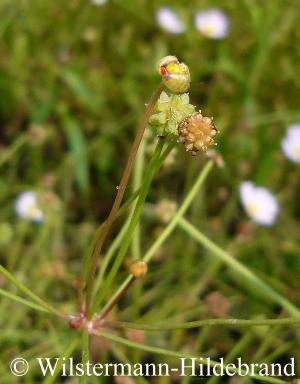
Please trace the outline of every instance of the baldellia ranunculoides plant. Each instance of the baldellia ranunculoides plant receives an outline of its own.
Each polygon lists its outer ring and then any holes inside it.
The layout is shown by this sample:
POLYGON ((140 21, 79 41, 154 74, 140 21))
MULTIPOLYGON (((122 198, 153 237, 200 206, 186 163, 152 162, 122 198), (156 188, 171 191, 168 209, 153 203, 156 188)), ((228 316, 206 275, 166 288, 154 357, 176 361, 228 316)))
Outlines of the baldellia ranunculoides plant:
MULTIPOLYGON (((138 329, 148 331, 167 331, 177 329, 197 328, 206 325, 248 326, 286 324, 300 324, 300 312, 292 303, 259 278, 245 266, 211 241, 185 218, 185 214, 198 193, 213 165, 213 161, 209 159, 202 169, 181 204, 174 213, 165 227, 144 255, 134 251, 134 245, 136 233, 152 180, 174 147, 179 143, 183 146, 187 153, 194 156, 201 153, 206 153, 209 147, 215 144, 215 137, 217 131, 212 118, 203 116, 201 112, 189 102, 189 92, 191 80, 188 66, 180 61, 174 56, 167 56, 158 62, 157 68, 162 80, 146 107, 144 114, 135 136, 116 194, 115 199, 107 219, 99 226, 92 241, 83 258, 83 262, 80 276, 74 280, 74 287, 77 292, 77 310, 71 314, 65 314, 59 309, 43 300, 17 279, 4 267, 0 265, 0 272, 25 295, 27 299, 0 289, 0 294, 34 309, 55 315, 68 322, 75 334, 82 333, 82 341, 81 346, 83 363, 89 360, 90 341, 92 337, 101 336, 117 343, 140 350, 173 357, 195 357, 188 354, 137 343, 110 332, 110 328, 138 329), (266 320, 209 319, 190 322, 157 324, 127 323, 109 319, 109 315, 137 279, 143 278, 147 273, 150 261, 164 242, 172 233, 175 228, 180 228, 190 237, 203 246, 219 260, 226 264, 248 287, 255 287, 261 296, 281 306, 293 318, 266 320), (150 160, 140 176, 136 188, 126 202, 121 204, 134 166, 138 170, 140 165, 139 150, 143 145, 142 138, 147 127, 154 130, 157 142, 150 160), (128 268, 128 275, 114 293, 109 296, 113 284, 127 255, 132 249, 135 254, 134 260, 128 268), (103 247, 115 221, 126 213, 129 213, 121 229, 103 255, 103 247)), ((76 336, 68 350, 69 357, 79 345, 76 336)), ((202 359, 204 364, 216 364, 213 360, 202 359)), ((209 157, 219 159, 210 152, 209 157)), ((235 368, 229 368, 229 372, 235 372, 235 368)), ((258 375, 256 380, 263 380, 258 375)))
POLYGON ((162 82, 153 96, 147 107, 130 152, 117 192, 113 206, 107 219, 99 229, 91 249, 86 255, 80 280, 78 284, 78 314, 70 320, 71 327, 82 328, 88 322, 90 330, 99 327, 111 310, 121 298, 135 279, 145 274, 147 269, 146 261, 138 260, 130 267, 131 277, 130 282, 124 287, 109 305, 105 307, 99 314, 95 315, 126 256, 142 211, 153 177, 178 140, 182 143, 188 152, 194 155, 199 151, 206 151, 209 145, 215 144, 213 138, 217 131, 211 119, 203 117, 189 101, 190 75, 187 65, 181 62, 174 56, 167 56, 158 62, 157 70, 162 77, 162 82), (113 223, 120 212, 120 207, 144 132, 148 124, 154 128, 158 141, 151 160, 145 174, 144 181, 138 192, 137 201, 121 247, 103 284, 99 287, 98 292, 94 292, 94 280, 98 261, 104 243, 113 223), (85 301, 83 302, 83 293, 85 293, 85 301))

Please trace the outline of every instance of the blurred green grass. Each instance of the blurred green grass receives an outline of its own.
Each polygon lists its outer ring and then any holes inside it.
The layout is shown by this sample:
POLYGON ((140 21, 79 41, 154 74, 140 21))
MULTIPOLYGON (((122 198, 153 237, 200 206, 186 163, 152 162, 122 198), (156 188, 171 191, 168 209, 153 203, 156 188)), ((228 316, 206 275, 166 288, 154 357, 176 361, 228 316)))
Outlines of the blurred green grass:
MULTIPOLYGON (((299 31, 299 2, 283 0, 260 2, 255 0, 211 1, 168 2, 139 0, 111 1, 99 8, 88 1, 16 1, 2 0, 0 4, 0 137, 1 149, 0 210, 2 223, 7 223, 12 232, 10 241, 2 240, 1 261, 41 295, 72 309, 74 293, 70 287, 72 278, 80 269, 80 261, 95 227, 107 214, 137 125, 144 107, 159 80, 154 68, 157 60, 167 54, 177 55, 189 65, 192 77, 191 101, 207 115, 214 116, 219 131, 218 148, 225 161, 225 168, 213 173, 200 196, 194 203, 190 217, 194 224, 247 265, 268 283, 299 305, 299 260, 300 170, 283 157, 279 146, 287 125, 300 120, 299 31), (267 187, 278 196, 282 212, 273 228, 267 229, 251 224, 239 204, 238 185, 247 178, 267 187), (14 201, 18 193, 28 189, 51 190, 59 197, 60 205, 49 224, 40 227, 22 223, 14 215, 14 201), (192 23, 195 12, 208 7, 219 7, 229 16, 230 30, 228 37, 220 41, 209 40, 199 34, 192 23), (161 5, 170 5, 187 24, 187 31, 180 35, 173 35, 161 30, 155 19, 155 11, 161 5), (40 141, 32 132, 33 125, 47 136, 40 141), (56 262, 62 268, 61 277, 53 266, 56 262)), ((177 230, 161 252, 163 256, 150 269, 148 285, 161 284, 161 288, 144 310, 151 304, 148 319, 157 320, 185 309, 184 295, 203 280, 207 282, 197 298, 191 297, 191 304, 200 305, 206 293, 217 290, 231 301, 231 316, 250 317, 262 313, 277 316, 277 309, 240 290, 223 267, 212 263, 212 259, 183 233, 177 230), (176 305, 171 301, 176 293, 182 292, 176 305), (187 256, 182 254, 187 246, 187 256)), ((3 352, 5 358, 16 351, 33 346, 21 332, 12 336, 11 329, 35 327, 43 332, 52 330, 51 347, 61 346, 62 341, 50 323, 5 299, 1 299, 3 352), (13 308, 15 315, 9 326, 6 322, 13 308)), ((154 184, 149 199, 152 204, 166 197, 179 201, 192 184, 203 163, 203 158, 189 158, 179 147, 175 163, 163 171, 154 184)), ((239 336, 224 330, 211 330, 203 339, 204 347, 220 354, 229 351, 239 336)), ((157 223, 142 221, 142 251, 146 250, 159 229, 157 223)), ((189 336, 175 331, 173 338, 163 340, 174 348, 188 344, 189 336)), ((280 330, 280 340, 271 340, 271 347, 278 348, 289 341, 290 330, 280 330)), ((252 334, 253 343, 245 349, 245 354, 250 357, 255 344, 264 340, 264 335, 252 334)), ((283 354, 297 352, 296 339, 283 354)), ((207 309, 202 309, 203 316, 208 316, 207 309)))

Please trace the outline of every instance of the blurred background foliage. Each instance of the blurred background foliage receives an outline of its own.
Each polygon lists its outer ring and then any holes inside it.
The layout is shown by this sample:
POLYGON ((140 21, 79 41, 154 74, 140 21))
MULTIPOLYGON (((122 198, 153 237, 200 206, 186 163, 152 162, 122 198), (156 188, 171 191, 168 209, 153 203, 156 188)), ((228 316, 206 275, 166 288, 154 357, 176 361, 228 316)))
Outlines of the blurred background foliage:
MULTIPOLYGON (((288 125, 300 120, 300 57, 299 0, 260 1, 256 0, 151 1, 143 0, 117 1, 109 0, 102 7, 82 0, 56 1, 0 0, 0 127, 0 166, 1 262, 39 293, 71 310, 74 306, 71 281, 80 268, 80 262, 97 224, 105 217, 112 202, 134 133, 147 101, 160 80, 155 68, 156 61, 167 54, 176 55, 189 65, 192 77, 191 100, 205 115, 213 116, 219 131, 218 148, 225 161, 224 169, 214 170, 201 194, 195 201, 189 216, 193 223, 296 304, 300 305, 299 286, 300 263, 299 258, 300 168, 289 162, 281 152, 280 142, 288 125), (238 187, 243 180, 251 180, 267 187, 279 198, 281 213, 275 225, 267 229, 251 223, 239 205, 238 187), (51 219, 41 226, 24 223, 14 214, 14 202, 17 195, 28 188, 44 192, 44 206, 51 209, 51 219), (229 36, 222 40, 216 41, 205 38, 195 28, 193 19, 196 11, 217 6, 227 14, 230 24, 229 36), (158 8, 164 5, 172 7, 187 25, 186 32, 176 35, 163 31, 157 24, 155 15, 158 8)), ((195 304, 201 307, 204 318, 213 315, 208 304, 203 301, 208 293, 216 291, 231 304, 230 316, 249 317, 263 313, 270 317, 278 315, 278 309, 243 290, 235 283, 222 265, 217 263, 182 232, 177 230, 158 255, 146 280, 146 287, 160 286, 143 310, 151 321, 177 315, 195 304), (192 294, 194 286, 198 288, 196 298, 192 294)), ((179 147, 174 162, 159 173, 149 196, 149 209, 163 197, 180 202, 204 163, 204 155, 192 159, 179 147)), ((216 329, 203 331, 199 346, 225 355, 239 338, 247 338, 243 349, 248 357, 265 336, 258 333, 216 329)), ((1 327, 7 330, 0 337, 11 341, 13 329, 33 326, 49 331, 50 323, 34 316, 30 310, 1 298, 1 327), (9 325, 3 322, 13 309, 15 316, 9 325)), ((282 348, 282 353, 296 353, 296 341, 290 341, 290 330, 277 329, 281 336, 272 340, 265 350, 282 348)), ((147 249, 160 230, 158 221, 150 217, 142 221, 142 252, 147 249)), ((174 348, 187 347, 192 341, 186 332, 177 332, 165 342, 174 348)), ((32 347, 31 343, 14 333, 15 346, 5 349, 6 357, 14 351, 32 347)), ((164 344, 164 339, 151 334, 152 343, 164 344)), ((125 311, 124 319, 130 318, 130 313, 125 311)), ((1 286, 7 288, 5 281, 1 281, 1 286)))

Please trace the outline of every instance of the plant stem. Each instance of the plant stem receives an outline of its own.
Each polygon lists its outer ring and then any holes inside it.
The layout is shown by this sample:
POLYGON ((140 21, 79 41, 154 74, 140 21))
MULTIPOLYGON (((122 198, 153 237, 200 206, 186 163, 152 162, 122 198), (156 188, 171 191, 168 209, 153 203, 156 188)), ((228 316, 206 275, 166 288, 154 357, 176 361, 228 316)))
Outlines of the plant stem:
POLYGON ((300 326, 300 318, 267 319, 257 319, 252 320, 238 319, 219 319, 208 319, 202 320, 176 324, 144 324, 125 322, 106 322, 110 325, 119 328, 124 328, 140 330, 157 332, 163 331, 198 328, 208 326, 218 326, 241 327, 270 326, 286 325, 287 326, 300 326))
MULTIPOLYGON (((199 357, 191 354, 183 353, 165 349, 151 346, 143 344, 130 341, 121 337, 116 336, 100 331, 96 332, 95 331, 95 335, 101 336, 107 339, 124 345, 128 347, 142 350, 148 352, 161 355, 168 356, 176 358, 197 359, 201 364, 205 365, 209 365, 213 366, 219 364, 218 362, 202 357, 201 358, 201 362, 199 357)), ((279 379, 266 376, 261 376, 257 374, 250 376, 259 381, 276 384, 286 384, 285 381, 279 379)), ((233 373, 238 374, 239 370, 236 368, 227 367, 226 370, 233 373)), ((243 375, 248 375, 243 370, 243 375)))
POLYGON ((117 194, 109 215, 103 226, 98 238, 94 251, 91 258, 91 267, 87 285, 86 302, 86 312, 90 317, 90 307, 92 296, 94 278, 97 267, 97 262, 103 245, 106 238, 115 219, 117 213, 122 201, 125 190, 127 186, 133 165, 138 149, 144 133, 145 129, 154 107, 165 86, 161 83, 153 95, 147 107, 137 132, 122 176, 118 189, 117 194))
MULTIPOLYGON (((126 233, 131 220, 130 216, 127 221, 109 249, 107 253, 104 258, 103 264, 99 273, 99 276, 96 283, 95 291, 97 292, 100 287, 107 265, 111 259, 114 253, 116 248, 121 244, 126 233)), ((124 290, 127 291, 127 285, 131 285, 131 280, 133 277, 131 274, 120 287, 111 299, 104 309, 107 315, 106 308, 110 307, 110 311, 124 295, 122 293, 124 290), (115 304, 111 306, 112 301, 115 304), (115 298, 118 297, 118 300, 115 298)), ((171 141, 163 152, 156 166, 155 173, 163 163, 166 158, 172 150, 177 142, 171 141)), ((129 202, 133 202, 132 196, 138 196, 142 188, 139 188, 128 200, 120 209, 117 216, 123 212, 123 207, 124 209, 129 206, 129 202)))
POLYGON ((150 162, 149 167, 145 175, 143 185, 136 205, 135 210, 131 218, 127 233, 124 239, 121 247, 117 255, 113 265, 103 285, 99 295, 96 299, 95 303, 91 312, 94 312, 95 310, 100 304, 104 298, 107 291, 116 275, 119 268, 125 256, 131 241, 132 237, 140 216, 144 203, 150 187, 151 182, 153 178, 159 162, 160 158, 160 154, 164 145, 164 139, 159 139, 152 158, 150 162))
MULTIPOLYGON (((145 137, 142 141, 137 155, 137 159, 135 163, 133 174, 133 190, 137 189, 142 186, 143 182, 143 178, 145 170, 145 160, 146 142, 145 137)), ((142 258, 141 253, 141 226, 139 222, 138 222, 132 238, 130 251, 131 253, 132 260, 139 260, 142 258)), ((139 298, 142 293, 142 284, 134 284, 134 285, 131 291, 132 309, 132 314, 134 321, 139 318, 139 309, 140 303, 139 298)), ((117 299, 117 303, 126 293, 130 286, 128 287, 120 299, 117 299)), ((137 362, 138 358, 135 350, 135 355, 134 360, 137 362)), ((136 206, 133 206, 131 212, 133 214, 136 206)))
MULTIPOLYGON (((127 292, 128 287, 130 287, 134 279, 135 278, 131 275, 129 275, 123 282, 119 287, 117 290, 109 300, 102 310, 99 315, 99 319, 103 319, 105 313, 105 317, 113 307, 118 301, 117 298, 121 298, 125 295, 121 294, 124 292, 127 292)), ((96 309, 96 304, 95 307, 96 309)))
MULTIPOLYGON (((144 168, 145 158, 145 154, 146 144, 144 139, 141 143, 137 156, 133 174, 133 191, 141 187, 143 179, 144 168)), ((141 232, 140 225, 138 222, 133 236, 131 248, 133 260, 137 260, 141 258, 141 232)), ((132 207, 131 214, 134 214, 135 207, 132 207)))
POLYGON ((145 262, 149 262, 153 256, 163 243, 169 236, 178 224, 178 223, 181 218, 186 212, 205 180, 211 170, 213 166, 213 160, 208 161, 199 174, 193 186, 184 200, 182 204, 158 239, 154 242, 150 249, 148 250, 143 259, 145 262))
POLYGON ((113 300, 112 301, 111 300, 109 305, 105 307, 105 308, 101 313, 99 317, 99 320, 104 319, 110 312, 117 303, 121 300, 128 290, 135 280, 135 277, 131 275, 127 282, 126 281, 126 285, 123 286, 121 290, 119 290, 117 295, 115 295, 113 300))
POLYGON ((17 280, 14 276, 1 265, 0 266, 0 272, 13 284, 19 289, 26 295, 28 296, 39 305, 49 312, 50 312, 57 316, 61 318, 66 319, 66 316, 65 316, 60 312, 52 306, 46 302, 34 293, 21 282, 17 280))
POLYGON ((261 296, 267 297, 269 299, 278 304, 294 317, 300 318, 300 311, 291 303, 285 298, 273 289, 273 288, 263 281, 245 266, 235 259, 221 248, 215 244, 184 218, 180 218, 179 225, 191 236, 216 256, 232 268, 236 273, 242 277, 247 281, 260 292, 261 296))
POLYGON ((21 297, 6 291, 0 288, 0 295, 1 295, 10 299, 15 300, 15 301, 28 306, 29 307, 35 310, 41 311, 43 312, 50 313, 50 311, 44 307, 29 301, 21 297))
MULTIPOLYGON (((88 249, 84 256, 83 267, 81 272, 79 294, 79 302, 82 302, 81 297, 82 299, 82 291, 84 287, 85 281, 87 275, 90 257, 95 246, 98 237, 103 227, 103 222, 97 229, 90 247, 88 249)), ((128 199, 120 208, 117 213, 116 218, 117 218, 126 212, 126 211, 139 195, 142 188, 138 188, 128 199)), ((158 164, 156 170, 156 172, 167 157, 176 144, 176 141, 171 141, 161 156, 158 164)), ((104 274, 106 267, 106 261, 104 271, 101 269, 100 274, 96 284, 95 291, 99 290, 99 285, 102 279, 102 275, 104 274)), ((109 248, 107 254, 107 258, 113 256, 114 249, 109 248)), ((120 233, 117 237, 118 241, 122 241, 123 235, 122 237, 120 233)), ((115 244, 115 240, 114 242, 113 248, 118 247, 118 244, 115 244)), ((126 229, 124 229, 124 232, 126 232, 126 229)), ((130 219, 128 223, 129 225, 130 219)), ((123 231, 123 227, 121 232, 123 231)))
MULTIPOLYGON (((144 256, 143 261, 149 262, 153 256, 167 238, 172 232, 176 226, 180 217, 186 212, 189 206, 198 192, 200 188, 213 166, 213 161, 210 160, 204 167, 197 178, 196 181, 180 207, 170 222, 160 236, 156 240, 144 256)), ((107 313, 107 308, 110 307, 112 302, 115 302, 116 297, 120 296, 122 291, 126 289, 127 285, 131 285, 132 275, 129 275, 124 281, 118 289, 105 306, 100 315, 101 318, 103 313, 107 313)), ((167 157, 167 151, 166 149, 162 157, 167 157)), ((169 151, 172 149, 170 145, 169 151)))
MULTIPOLYGON (((85 287, 85 279, 86 279, 89 267, 90 258, 92 254, 96 244, 96 242, 101 232, 104 222, 98 226, 98 227, 94 235, 91 243, 84 255, 83 261, 83 265, 80 276, 80 282, 78 292, 78 310, 81 311, 82 309, 82 294, 85 287)), ((120 208, 117 213, 116 218, 117 218, 126 211, 129 207, 139 195, 140 191, 139 187, 128 199, 120 208)), ((96 292, 99 287, 99 283, 97 281, 96 286, 96 292)), ((110 250, 106 253, 112 256, 110 250)), ((99 280, 103 279, 99 275, 99 280)), ((101 271, 102 275, 105 271, 101 271)))
POLYGON ((89 360, 89 334, 87 330, 85 328, 82 333, 82 362, 84 369, 84 375, 82 376, 81 377, 79 381, 80 384, 87 384, 87 373, 85 367, 86 367, 89 360))
POLYGON ((104 277, 109 265, 112 260, 115 253, 120 246, 123 240, 123 239, 127 232, 131 217, 129 217, 124 224, 117 235, 112 242, 108 250, 104 256, 100 266, 99 273, 95 281, 95 292, 98 292, 102 283, 103 283, 104 277))

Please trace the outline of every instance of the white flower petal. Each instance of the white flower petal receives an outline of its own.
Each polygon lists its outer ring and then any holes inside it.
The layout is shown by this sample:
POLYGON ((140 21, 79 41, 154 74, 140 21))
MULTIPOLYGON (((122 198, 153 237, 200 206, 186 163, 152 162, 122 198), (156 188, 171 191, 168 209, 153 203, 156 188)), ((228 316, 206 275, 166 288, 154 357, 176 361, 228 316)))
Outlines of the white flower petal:
POLYGON ((161 7, 163 8, 159 8, 156 14, 157 23, 165 30, 169 32, 174 34, 178 34, 183 33, 185 29, 185 25, 173 10, 167 7, 161 7))
POLYGON ((248 181, 242 183, 240 187, 240 193, 241 199, 243 203, 248 201, 251 197, 253 194, 254 186, 252 182, 248 181))
POLYGON ((243 206, 245 210, 251 219, 257 223, 266 226, 270 226, 274 223, 279 212, 279 205, 277 201, 274 197, 269 190, 263 187, 256 187, 252 182, 246 181, 241 184, 240 189, 240 198, 243 206))
POLYGON ((287 132, 287 136, 293 138, 298 138, 296 139, 300 138, 300 124, 293 124, 289 126, 288 125, 287 132))
POLYGON ((210 9, 198 12, 195 16, 195 25, 199 32, 203 33, 207 37, 213 39, 220 39, 226 37, 228 33, 229 26, 229 22, 227 17, 221 10, 217 9, 210 9))
POLYGON ((15 205, 15 210, 17 215, 21 218, 30 221, 37 222, 39 223, 43 221, 44 217, 44 215, 42 211, 38 206, 37 195, 35 192, 31 191, 28 191, 21 193, 16 200, 15 205))
POLYGON ((287 158, 292 161, 298 164, 300 164, 300 124, 292 124, 294 125, 290 125, 287 129, 287 133, 283 140, 281 142, 281 146, 282 150, 287 158))
POLYGON ((99 6, 103 5, 108 1, 106 0, 91 0, 91 1, 94 5, 99 6))

